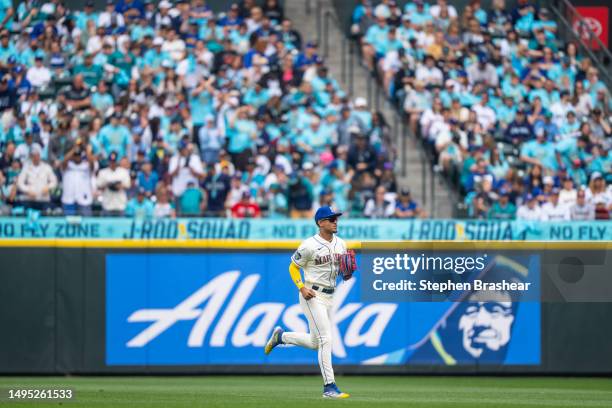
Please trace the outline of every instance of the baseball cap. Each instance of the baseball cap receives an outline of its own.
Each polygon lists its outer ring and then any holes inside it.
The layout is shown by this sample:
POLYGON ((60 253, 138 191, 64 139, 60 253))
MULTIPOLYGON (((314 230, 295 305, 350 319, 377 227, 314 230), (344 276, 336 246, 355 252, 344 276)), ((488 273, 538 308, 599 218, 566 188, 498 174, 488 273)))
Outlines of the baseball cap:
POLYGON ((602 173, 596 171, 592 173, 590 179, 592 181, 601 178, 603 178, 602 173))
POLYGON ((178 145, 178 149, 181 150, 182 150, 188 147, 189 146, 189 142, 186 140, 183 139, 179 141, 178 145))
POLYGON ((328 219, 328 218, 341 216, 344 213, 340 212, 336 212, 329 206, 322 206, 316 211, 315 218, 315 222, 317 222, 324 219, 328 219))
POLYGON ((354 102, 355 107, 366 107, 367 105, 367 101, 365 98, 361 97, 357 97, 354 102))
POLYGON ((116 152, 114 152, 114 151, 110 153, 108 157, 108 160, 112 162, 116 161, 118 156, 116 152))

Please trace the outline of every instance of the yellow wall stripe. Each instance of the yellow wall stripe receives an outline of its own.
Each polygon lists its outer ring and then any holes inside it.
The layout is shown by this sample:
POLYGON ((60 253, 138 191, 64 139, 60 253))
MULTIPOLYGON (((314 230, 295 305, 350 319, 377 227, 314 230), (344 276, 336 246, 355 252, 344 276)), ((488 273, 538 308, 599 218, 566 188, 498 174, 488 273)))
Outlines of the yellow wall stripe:
MULTIPOLYGON (((176 240, 153 239, 147 240, 105 239, 0 239, 0 247, 35 247, 80 248, 151 248, 158 249, 171 248, 226 249, 232 250, 243 249, 282 249, 295 250, 301 242, 296 240, 281 241, 261 240, 176 240)), ((612 249, 612 241, 407 241, 373 242, 347 241, 348 246, 353 249, 382 250, 504 250, 604 250, 612 249)))

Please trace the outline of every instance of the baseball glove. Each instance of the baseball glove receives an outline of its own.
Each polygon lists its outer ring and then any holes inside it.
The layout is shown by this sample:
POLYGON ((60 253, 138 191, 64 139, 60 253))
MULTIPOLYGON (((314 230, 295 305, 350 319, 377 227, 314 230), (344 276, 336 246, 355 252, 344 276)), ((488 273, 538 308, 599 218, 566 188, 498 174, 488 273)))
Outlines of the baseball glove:
POLYGON ((346 253, 340 256, 340 260, 339 273, 345 281, 350 279, 357 268, 355 254, 354 250, 348 250, 346 253))

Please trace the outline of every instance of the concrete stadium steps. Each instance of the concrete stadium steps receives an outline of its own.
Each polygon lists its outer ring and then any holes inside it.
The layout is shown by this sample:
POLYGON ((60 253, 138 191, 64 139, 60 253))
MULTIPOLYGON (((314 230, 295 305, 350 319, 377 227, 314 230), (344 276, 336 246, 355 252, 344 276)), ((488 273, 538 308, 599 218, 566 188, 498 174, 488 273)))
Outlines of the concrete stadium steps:
MULTIPOLYGON (((383 112, 394 134, 396 125, 400 136, 397 145, 399 157, 396 169, 399 188, 410 188, 414 199, 425 209, 430 218, 452 218, 455 204, 453 200, 453 195, 439 175, 435 175, 429 164, 424 159, 424 153, 418 143, 408 131, 406 126, 399 126, 399 120, 395 120, 395 111, 380 91, 379 100, 379 110, 383 112), (406 157, 405 174, 402 173, 402 159, 406 157), (430 184, 433 177, 434 183, 433 190, 430 184), (425 169, 425 180, 421 177, 425 169), (405 143, 401 142, 402 137, 406 138, 405 143), (423 183, 425 188, 423 193, 423 183)), ((302 35, 304 43, 318 38, 317 12, 321 12, 321 37, 325 36, 324 27, 325 23, 324 18, 325 12, 329 11, 336 14, 331 0, 310 0, 310 13, 307 13, 307 0, 285 0, 285 13, 292 21, 294 26, 302 35)), ((346 61, 347 76, 346 81, 342 81, 342 43, 344 34, 339 29, 334 22, 330 20, 327 32, 327 39, 329 46, 327 56, 324 56, 330 73, 340 84, 345 91, 349 91, 348 67, 350 60, 346 61)), ((353 61, 353 92, 352 99, 361 96, 367 98, 370 109, 376 108, 376 84, 367 71, 359 64, 359 57, 355 55, 353 61), (371 90, 371 97, 368 99, 368 85, 371 90)), ((325 38, 320 38, 319 49, 323 54, 325 38)), ((348 51, 348 40, 346 46, 348 51)))

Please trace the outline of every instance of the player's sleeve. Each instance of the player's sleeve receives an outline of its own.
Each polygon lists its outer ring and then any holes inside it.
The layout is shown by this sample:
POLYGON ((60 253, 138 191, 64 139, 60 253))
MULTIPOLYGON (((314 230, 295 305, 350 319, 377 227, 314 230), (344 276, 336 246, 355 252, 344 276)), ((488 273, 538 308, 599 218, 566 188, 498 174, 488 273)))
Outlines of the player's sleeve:
POLYGON ((306 245, 302 244, 294 253, 291 258, 291 262, 289 266, 289 272, 292 280, 298 289, 300 289, 304 286, 300 272, 300 268, 304 268, 309 260, 312 254, 312 250, 306 245))
POLYGON ((294 252, 291 258, 292 262, 296 264, 299 268, 304 268, 312 256, 312 249, 307 246, 306 244, 302 243, 298 249, 294 252))

